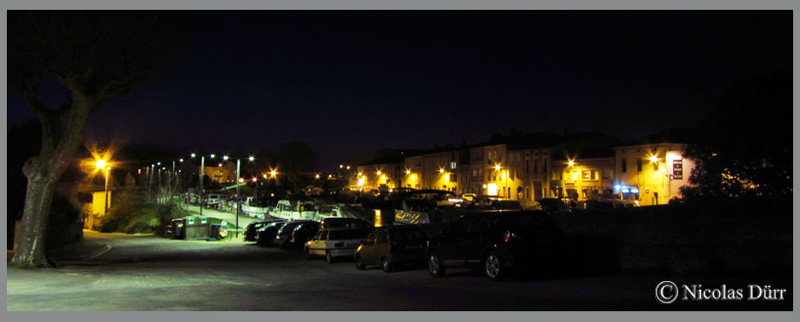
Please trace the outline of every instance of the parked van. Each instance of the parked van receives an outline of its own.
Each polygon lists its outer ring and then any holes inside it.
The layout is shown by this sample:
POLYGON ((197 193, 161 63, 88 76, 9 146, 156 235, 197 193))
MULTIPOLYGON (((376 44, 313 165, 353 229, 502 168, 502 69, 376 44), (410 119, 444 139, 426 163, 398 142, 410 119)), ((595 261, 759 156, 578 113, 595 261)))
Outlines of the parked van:
POLYGON ((208 207, 217 207, 217 205, 228 199, 227 195, 217 194, 208 194, 207 196, 206 194, 205 205, 208 207))

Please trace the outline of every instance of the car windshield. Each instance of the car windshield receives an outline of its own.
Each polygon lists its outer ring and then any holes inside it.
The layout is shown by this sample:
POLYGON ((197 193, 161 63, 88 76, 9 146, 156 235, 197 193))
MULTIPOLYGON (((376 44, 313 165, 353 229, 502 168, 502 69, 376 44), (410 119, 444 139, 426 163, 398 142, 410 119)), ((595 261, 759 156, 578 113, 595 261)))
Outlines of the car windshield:
POLYGON ((354 239, 362 239, 366 238, 367 234, 360 230, 333 230, 330 232, 329 239, 331 240, 354 239))

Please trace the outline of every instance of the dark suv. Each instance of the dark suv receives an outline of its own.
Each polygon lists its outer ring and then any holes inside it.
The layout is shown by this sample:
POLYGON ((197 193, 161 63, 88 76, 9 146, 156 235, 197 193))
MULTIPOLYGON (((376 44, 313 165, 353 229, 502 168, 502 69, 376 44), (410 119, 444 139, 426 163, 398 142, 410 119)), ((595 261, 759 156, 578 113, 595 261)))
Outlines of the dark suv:
POLYGON ((553 263, 553 260, 563 254, 565 247, 564 233, 546 211, 489 211, 464 215, 452 225, 450 229, 444 230, 429 241, 426 250, 426 260, 430 274, 435 277, 443 276, 447 268, 475 268, 483 270, 486 276, 493 280, 502 280, 510 269, 521 270, 545 263, 553 263))
POLYGON ((421 264, 425 262, 425 249, 427 238, 423 231, 417 227, 410 225, 397 226, 380 227, 373 231, 356 251, 354 258, 357 269, 364 270, 367 265, 376 264, 380 264, 385 272, 391 272, 396 267, 405 263, 417 263, 421 264))

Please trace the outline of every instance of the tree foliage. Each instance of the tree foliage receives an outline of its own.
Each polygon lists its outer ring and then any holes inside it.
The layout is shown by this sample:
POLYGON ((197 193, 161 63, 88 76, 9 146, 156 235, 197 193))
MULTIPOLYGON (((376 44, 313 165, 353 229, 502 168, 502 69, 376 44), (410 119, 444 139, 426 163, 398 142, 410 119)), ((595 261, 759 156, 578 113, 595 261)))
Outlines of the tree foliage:
POLYGON ((697 144, 689 145, 683 151, 684 157, 694 160, 696 164, 689 178, 690 185, 681 189, 683 195, 690 199, 699 197, 722 198, 739 198, 751 196, 783 195, 792 193, 792 85, 792 75, 790 71, 779 70, 770 74, 753 76, 734 83, 723 94, 716 109, 697 123, 700 133, 697 144))
POLYGON ((18 97, 37 114, 42 127, 42 142, 39 155, 29 159, 22 168, 28 181, 18 249, 11 261, 15 264, 31 267, 51 266, 45 254, 47 219, 56 185, 82 142, 88 115, 108 99, 129 93, 150 76, 157 63, 167 61, 167 56, 175 51, 183 21, 181 12, 121 11, 8 11, 8 71, 7 75, 9 94, 18 97), (65 95, 63 102, 54 103, 41 99, 49 93, 41 92, 47 82, 54 82, 65 95))
POLYGON ((297 185, 298 178, 301 173, 313 171, 316 169, 318 156, 307 143, 298 141, 292 141, 281 146, 279 153, 279 166, 286 175, 286 178, 297 185))

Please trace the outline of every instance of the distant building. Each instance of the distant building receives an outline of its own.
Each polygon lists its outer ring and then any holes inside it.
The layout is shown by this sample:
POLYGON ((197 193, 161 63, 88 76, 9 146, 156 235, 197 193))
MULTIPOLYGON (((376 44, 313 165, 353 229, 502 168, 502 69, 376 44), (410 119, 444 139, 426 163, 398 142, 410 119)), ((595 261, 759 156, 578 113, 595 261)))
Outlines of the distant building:
POLYGON ((688 178, 695 164, 692 160, 683 158, 681 151, 686 145, 694 142, 696 137, 696 130, 692 128, 674 128, 631 141, 614 148, 615 168, 614 193, 626 200, 639 200, 641 205, 653 205, 664 204, 674 197, 680 197, 680 187, 688 184, 688 178))
POLYGON ((406 156, 404 159, 404 172, 403 178, 401 182, 402 187, 409 188, 418 189, 422 189, 423 187, 422 175, 423 171, 423 164, 424 156, 420 154, 421 155, 416 155, 406 156))

